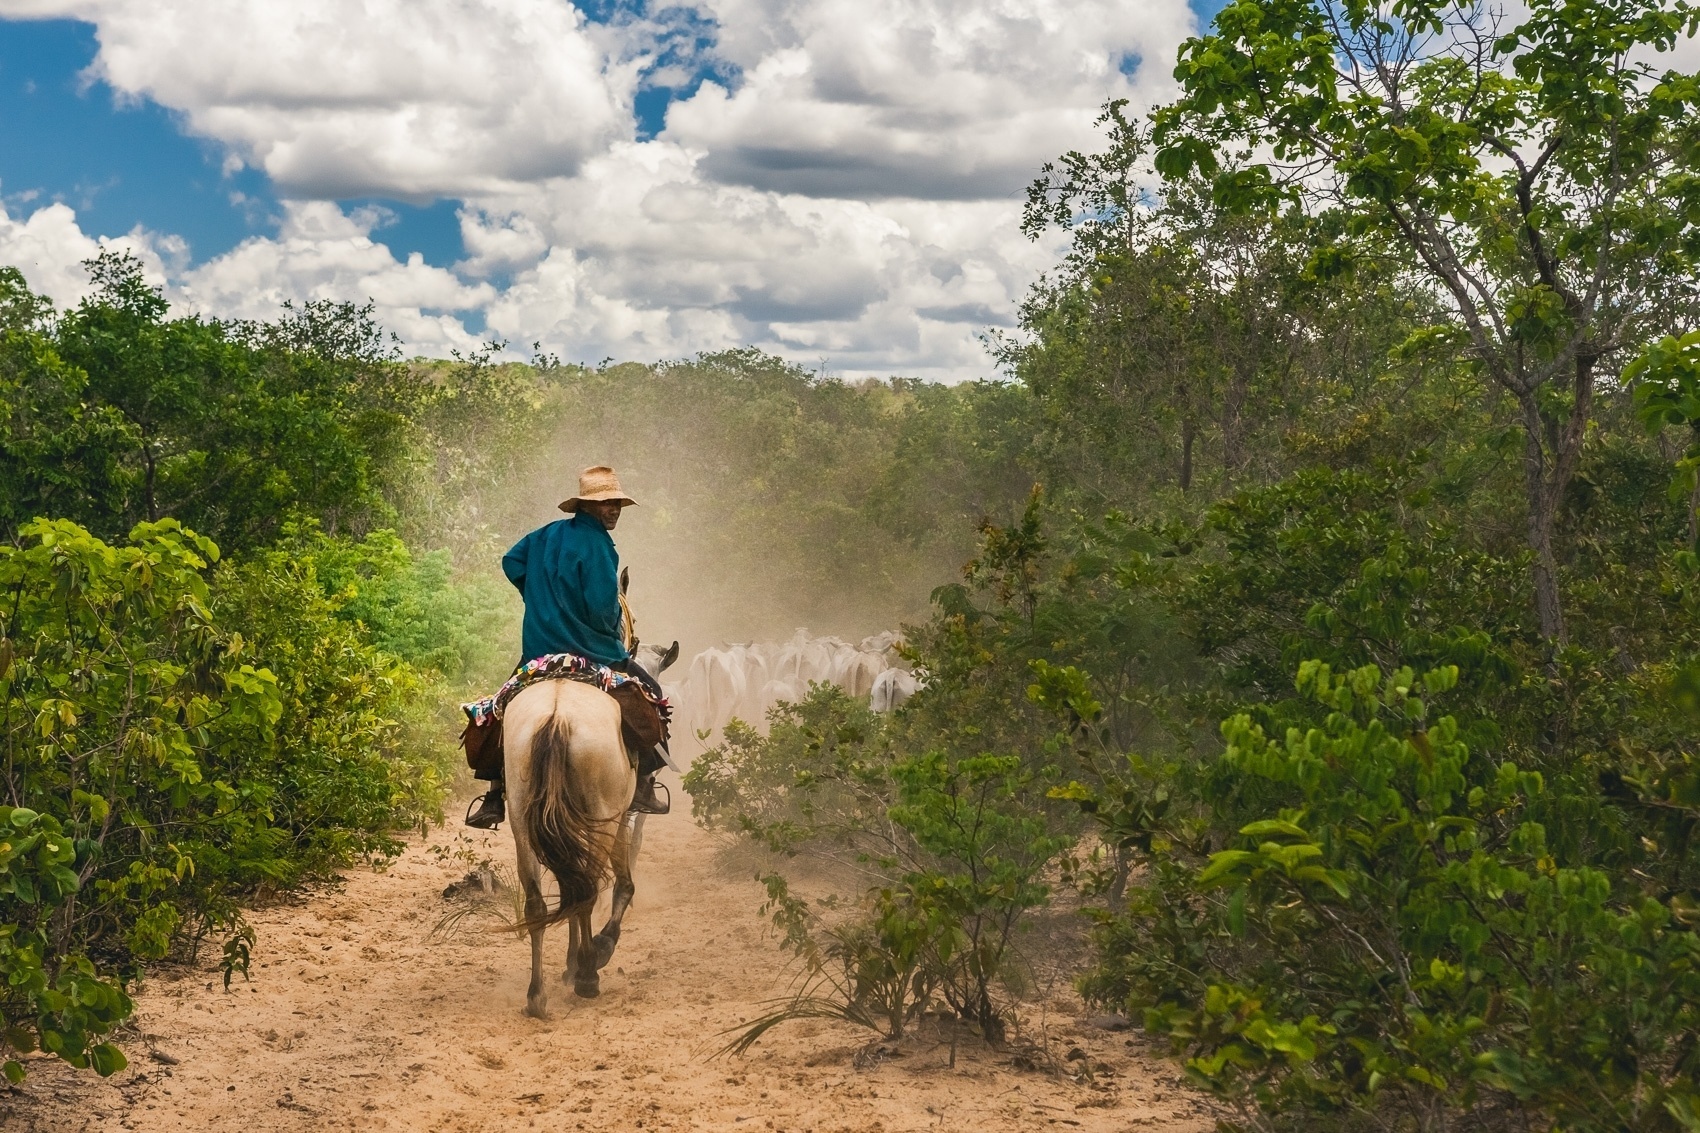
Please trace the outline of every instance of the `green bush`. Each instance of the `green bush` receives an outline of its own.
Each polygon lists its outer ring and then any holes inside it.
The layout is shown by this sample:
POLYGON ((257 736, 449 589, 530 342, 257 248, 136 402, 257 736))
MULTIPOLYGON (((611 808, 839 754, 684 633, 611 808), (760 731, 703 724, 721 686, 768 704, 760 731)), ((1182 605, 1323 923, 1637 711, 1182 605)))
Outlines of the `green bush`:
POLYGON ((1084 984, 1089 997, 1142 1015, 1149 1030, 1171 1039, 1192 1080, 1233 1106, 1245 1124, 1266 1129, 1327 1113, 1357 1123, 1438 1130, 1465 1119, 1579 1129, 1689 1128, 1700 1114, 1695 1039, 1700 1033, 1700 939, 1659 900, 1627 891, 1605 870, 1557 863, 1530 806, 1547 789, 1539 773, 1471 751, 1450 716, 1430 721, 1428 701, 1453 689, 1457 669, 1385 672, 1370 665, 1342 674, 1310 661, 1299 668, 1299 692, 1328 713, 1319 725, 1302 712, 1277 711, 1272 733, 1242 713, 1222 725, 1227 745, 1200 798, 1206 838, 1151 836, 1147 875, 1121 912, 1102 914, 1097 932, 1102 961, 1084 984))
POLYGON ((1046 903, 1051 893, 1043 873, 1074 841, 1040 802, 1046 796, 1044 777, 1025 768, 1019 757, 987 755, 953 760, 934 752, 899 761, 893 768, 898 793, 889 815, 913 840, 921 864, 902 873, 902 886, 917 907, 937 910, 952 931, 951 947, 939 953, 941 991, 959 1016, 973 1020, 989 1042, 1004 1038, 1004 1021, 992 993, 1003 975, 1015 934, 1026 914, 1046 903))
POLYGON ((772 711, 766 736, 740 721, 728 727, 721 745, 697 757, 684 780, 696 821, 705 827, 728 829, 751 836, 776 853, 804 853, 853 864, 868 856, 895 856, 904 839, 888 812, 893 797, 892 768, 894 759, 883 722, 870 708, 831 685, 814 685, 805 700, 772 711))
POLYGON ((402 848, 395 831, 438 818, 452 771, 452 731, 437 725, 446 690, 400 658, 370 643, 360 622, 344 617, 337 598, 326 595, 312 559, 274 550, 222 568, 216 578, 212 609, 222 624, 242 627, 250 651, 274 673, 284 694, 281 715, 268 741, 233 751, 232 778, 265 799, 279 835, 288 837, 263 881, 286 886, 361 857, 393 855, 402 848))
POLYGON ((0 924, 6 925, 5 1043, 15 1052, 40 1048, 107 1073, 123 1064, 121 1056, 91 1041, 129 1012, 121 985, 145 960, 163 957, 175 936, 236 928, 240 921, 228 894, 234 875, 261 876, 280 837, 269 816, 269 790, 250 791, 223 766, 226 750, 267 742, 284 706, 274 674, 247 661, 240 637, 218 631, 212 617, 205 574, 217 548, 170 521, 136 527, 129 547, 112 548, 67 521, 36 521, 24 526, 25 546, 0 546, 0 588, 6 596, 0 629, 0 731, 11 837, 7 839, 6 891, 0 898, 0 924))
POLYGON ((992 528, 964 586, 941 588, 936 616, 909 639, 929 682, 891 731, 894 766, 932 742, 972 745, 990 735, 1034 769, 1053 763, 1078 781, 1050 789, 1094 817, 1100 838, 1064 876, 1097 901, 1096 958, 1081 984, 1093 1000, 1142 1015, 1204 1086, 1234 1106, 1234 1124, 1274 1130, 1326 1118, 1343 1126, 1434 1128, 1456 1121, 1650 1129, 1687 1121, 1700 1021, 1694 927, 1700 923, 1700 808, 1692 740, 1700 703, 1695 634, 1700 557, 1674 549, 1682 519, 1634 450, 1602 445, 1577 479, 1575 573, 1566 576, 1573 643, 1552 650, 1533 633, 1520 550, 1484 549, 1424 465, 1310 471, 1229 497, 1192 522, 1110 520, 1097 525, 1040 511, 1009 530, 992 528), (1211 709, 1231 722, 1210 738, 1196 724, 1211 709), (1440 696, 1449 712, 1431 723, 1424 702, 1440 696))
MULTIPOLYGON (((447 739, 426 745, 401 722, 430 709, 439 691, 407 663, 365 641, 361 624, 341 616, 311 568, 282 554, 218 565, 214 543, 168 520, 136 526, 127 545, 110 546, 67 520, 26 523, 18 545, 0 545, 0 954, 0 1036, 10 1052, 42 1049, 106 1074, 124 1064, 116 1049, 97 1040, 131 1010, 124 988, 148 963, 212 937, 223 946, 226 976, 245 971, 254 940, 239 903, 260 889, 298 884, 362 857, 383 857, 400 848, 394 831, 436 815, 446 782, 447 739)), ((14 1057, 5 1073, 22 1074, 14 1057)))
POLYGON ((826 899, 823 914, 794 896, 783 870, 768 874, 769 910, 807 969, 799 995, 745 1032, 740 1048, 783 1019, 824 1014, 851 1019, 896 1037, 929 1006, 944 1004, 994 1044, 1004 1037, 1007 1008, 1000 1000, 1012 945, 1028 914, 1050 898, 1045 873, 1073 842, 1044 790, 1048 770, 1032 771, 1016 756, 897 755, 890 724, 834 686, 820 685, 802 702, 773 710, 768 735, 734 725, 721 746, 699 757, 685 781, 699 823, 738 831, 782 855, 811 855, 851 869, 869 884, 846 908, 835 897, 826 899))
POLYGON ((493 571, 457 579, 448 551, 438 550, 416 554, 393 532, 381 529, 358 540, 328 537, 314 526, 291 530, 281 544, 264 557, 273 564, 308 563, 339 619, 359 624, 366 642, 453 685, 505 679, 517 657, 516 631, 520 609, 517 592, 493 571))

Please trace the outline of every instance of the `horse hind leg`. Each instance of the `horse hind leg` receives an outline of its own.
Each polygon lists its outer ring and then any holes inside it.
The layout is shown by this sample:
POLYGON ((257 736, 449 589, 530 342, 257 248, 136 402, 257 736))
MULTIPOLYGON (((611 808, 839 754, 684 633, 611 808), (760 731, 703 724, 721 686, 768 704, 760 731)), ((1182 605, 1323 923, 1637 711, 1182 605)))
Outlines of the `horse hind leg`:
POLYGON ((592 940, 596 970, 601 970, 610 962, 621 936, 623 917, 635 894, 635 883, 627 876, 617 879, 613 893, 613 902, 609 919, 592 940))
POLYGON ((568 921, 568 944, 566 964, 561 976, 562 982, 571 985, 575 980, 576 973, 582 951, 576 918, 568 921))
POLYGON ((571 975, 574 993, 581 998, 596 998, 600 993, 600 982, 591 941, 591 905, 588 903, 572 916, 572 935, 579 945, 570 957, 567 972, 571 975))
POLYGON ((641 843, 641 826, 645 816, 637 813, 630 823, 622 823, 612 854, 615 877, 609 918, 602 929, 593 939, 596 969, 601 970, 610 962, 621 936, 623 918, 635 894, 633 875, 637 848, 641 843))
POLYGON ((525 897, 524 909, 526 918, 533 926, 530 930, 531 954, 531 976, 527 994, 526 1014, 534 1018, 546 1018, 547 991, 542 972, 543 968, 542 961, 545 930, 541 922, 546 913, 546 908, 538 878, 531 871, 523 874, 523 885, 525 897))

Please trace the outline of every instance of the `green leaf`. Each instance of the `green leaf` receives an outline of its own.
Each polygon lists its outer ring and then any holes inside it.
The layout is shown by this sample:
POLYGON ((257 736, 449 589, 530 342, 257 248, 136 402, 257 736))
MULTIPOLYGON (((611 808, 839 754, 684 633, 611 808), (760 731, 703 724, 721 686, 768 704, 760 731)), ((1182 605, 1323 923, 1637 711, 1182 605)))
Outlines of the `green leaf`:
POLYGON ((1306 866, 1293 871, 1292 875, 1295 879, 1318 882, 1327 885, 1342 899, 1350 897, 1350 890, 1347 884, 1346 876, 1338 871, 1328 869, 1318 866, 1306 866))
POLYGON ((1297 838, 1310 839, 1309 833, 1295 823, 1287 820, 1270 819, 1253 822, 1240 828, 1239 834, 1251 837, 1264 837, 1274 834, 1282 834, 1297 838))
POLYGON ((110 805, 104 797, 84 791, 76 788, 72 793, 72 800, 74 805, 85 807, 88 811, 90 822, 96 825, 103 823, 110 812, 110 805))
POLYGON ((1249 851, 1237 850, 1228 850, 1218 852, 1212 855, 1207 866, 1198 875, 1197 881, 1202 885, 1209 885, 1228 875, 1237 871, 1246 864, 1261 860, 1261 855, 1249 851))
POLYGON ((107 1077, 126 1068, 128 1064, 127 1058, 117 1046, 109 1043, 102 1043, 90 1048, 89 1055, 93 1067, 100 1076, 107 1077))

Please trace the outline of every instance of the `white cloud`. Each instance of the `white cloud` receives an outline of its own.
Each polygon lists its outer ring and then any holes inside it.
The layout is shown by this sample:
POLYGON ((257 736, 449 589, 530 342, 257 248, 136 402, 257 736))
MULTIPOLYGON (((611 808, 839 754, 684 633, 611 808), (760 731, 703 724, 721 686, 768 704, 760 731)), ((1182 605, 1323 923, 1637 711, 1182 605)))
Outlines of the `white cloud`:
POLYGON ((101 50, 90 71, 126 96, 148 98, 183 113, 190 131, 229 145, 249 164, 266 171, 286 197, 391 195, 406 198, 472 195, 570 172, 612 140, 632 132, 626 105, 637 76, 632 64, 608 60, 575 8, 558 0, 290 0, 286 3, 220 0, 0 0, 0 14, 75 17, 96 24, 101 50))
POLYGON ((22 221, 11 219, 0 204, 0 263, 18 268, 33 290, 46 295, 62 306, 74 303, 87 292, 87 279, 79 263, 98 254, 101 244, 83 233, 77 224, 74 211, 66 205, 56 203, 37 209, 22 221))
POLYGON ((435 354, 477 346, 479 337, 469 333, 455 313, 481 310, 495 299, 496 291, 487 283, 466 283, 449 271, 427 265, 417 254, 402 262, 369 235, 379 218, 372 209, 352 217, 330 202, 287 202, 277 237, 255 238, 199 266, 189 267, 182 239, 137 230, 117 239, 93 238, 83 232, 72 209, 60 202, 45 206, 17 221, 0 206, 0 263, 18 267, 31 287, 64 308, 73 305, 90 291, 83 263, 107 247, 132 252, 142 261, 147 279, 163 288, 177 313, 197 312, 221 317, 275 319, 284 300, 330 299, 374 302, 378 319, 419 351, 435 354))
POLYGON ((981 199, 1020 190, 1043 160, 1091 140, 1091 123, 1103 100, 1123 96, 1145 109, 1170 88, 1167 62, 1196 22, 1184 0, 1071 0, 708 0, 722 25, 721 52, 744 68, 745 82, 735 94, 711 85, 669 111, 666 138, 705 151, 704 171, 718 179, 816 196, 981 199), (1124 60, 1155 59, 1158 65, 1122 74, 1124 60))
MULTIPOLYGON (((567 357, 593 361, 605 356, 653 358, 750 343, 812 364, 825 357, 838 372, 957 377, 985 373, 988 363, 977 337, 988 323, 1008 322, 1027 285, 1054 257, 1055 248, 1030 245, 1016 230, 1018 207, 1014 202, 865 201, 809 198, 704 181, 690 152, 658 142, 621 146, 568 182, 538 188, 533 199, 505 201, 500 216, 527 216, 529 247, 551 249, 519 270, 486 315, 492 331, 518 343, 541 340, 567 357)), ((468 247, 482 246, 491 227, 505 237, 501 224, 467 216, 462 231, 479 233, 468 247)))
POLYGON ((280 231, 275 238, 253 238, 224 254, 178 275, 170 295, 180 306, 222 316, 274 319, 284 299, 373 301, 379 321, 418 351, 435 354, 476 346, 477 336, 469 333, 455 313, 479 310, 494 300, 497 292, 487 283, 466 284, 451 271, 427 265, 417 253, 401 263, 386 246, 371 239, 371 229, 380 218, 375 210, 362 210, 352 217, 331 202, 286 202, 280 231))
POLYGON ((62 203, 52 203, 36 209, 23 219, 14 219, 0 201, 0 264, 18 268, 31 289, 52 299, 61 308, 74 305, 90 291, 87 274, 81 263, 98 255, 105 247, 129 251, 143 261, 145 275, 158 286, 166 282, 169 267, 181 267, 187 249, 180 237, 156 235, 140 228, 115 238, 94 238, 82 232, 73 209, 62 203))
MULTIPOLYGON (((490 333, 577 359, 668 357, 750 343, 837 372, 972 377, 991 369, 978 335, 1010 321, 1026 288, 1056 250, 1027 243, 1017 230, 1022 188, 1047 158, 1096 144, 1091 121, 1109 96, 1150 107, 1169 90, 1169 61, 1194 19, 1182 0, 699 0, 719 29, 713 46, 665 38, 691 22, 678 9, 608 25, 588 25, 565 0, 249 0, 0 0, 0 15, 71 15, 96 23, 101 50, 91 72, 126 97, 148 98, 181 112, 190 130, 227 146, 226 170, 263 169, 286 199, 280 229, 194 267, 175 262, 164 236, 133 236, 171 278, 176 302, 212 314, 270 316, 283 298, 374 299, 384 320, 416 350, 438 354, 476 339, 461 316, 480 315, 490 333), (350 196, 459 200, 465 258, 450 270, 396 258, 372 236, 376 216, 329 203, 350 196), (645 66, 650 85, 684 87, 705 52, 736 78, 673 103, 660 136, 638 142, 630 107, 645 66)), ((67 295, 92 242, 62 205, 0 226, 0 258, 24 248, 67 295)))

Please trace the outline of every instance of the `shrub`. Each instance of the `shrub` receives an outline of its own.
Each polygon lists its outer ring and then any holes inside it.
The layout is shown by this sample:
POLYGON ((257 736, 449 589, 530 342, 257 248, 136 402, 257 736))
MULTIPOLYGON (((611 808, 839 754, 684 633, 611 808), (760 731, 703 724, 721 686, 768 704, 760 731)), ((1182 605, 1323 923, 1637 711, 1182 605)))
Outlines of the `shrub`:
POLYGON ((520 608, 517 593, 495 572, 457 577, 447 550, 414 553, 393 531, 379 530, 359 539, 327 536, 316 523, 302 522, 288 527, 284 541, 263 556, 276 569, 308 565, 338 619, 358 624, 365 642, 453 685, 506 679, 517 656, 516 630, 520 608))
MULTIPOLYGON (((8 834, 4 839, 5 887, 0 903, 6 988, 1 1006, 5 1045, 16 1052, 40 1048, 108 1074, 125 1064, 114 1048, 91 1041, 129 1013, 122 984, 146 960, 162 957, 176 935, 236 929, 240 921, 227 895, 234 874, 262 875, 279 839, 268 812, 270 791, 250 791, 221 765, 223 749, 267 742, 284 703, 273 674, 246 662, 241 637, 220 632, 212 621, 205 571, 218 552, 212 544, 169 521, 137 526, 128 547, 112 548, 68 521, 37 521, 24 526, 25 547, 0 546, 0 699, 8 834)), ((6 1074, 19 1077, 23 1068, 13 1059, 6 1074)))
MULTIPOLYGON (((20 545, 0 545, 0 932, 0 1042, 13 1053, 41 1049, 107 1074, 125 1064, 117 1049, 98 1040, 131 1010, 125 988, 146 964, 212 936, 223 945, 226 976, 245 971, 254 939, 238 903, 259 889, 297 885, 361 857, 382 857, 398 850, 395 830, 436 815, 444 789, 448 742, 416 743, 403 721, 420 715, 433 688, 411 665, 365 641, 361 624, 342 617, 307 563, 270 555, 216 567, 215 544, 169 520, 138 525, 125 546, 110 546, 67 520, 26 523, 20 545)), ((21 1076, 22 1064, 11 1058, 5 1073, 21 1076)))
POLYGON ((1539 773, 1470 750, 1450 716, 1430 721, 1427 700, 1453 689, 1457 668, 1387 672, 1370 665, 1340 674, 1313 660, 1298 669, 1301 697, 1326 711, 1319 725, 1302 705, 1281 706, 1269 731, 1241 713, 1223 724, 1227 748, 1199 782, 1204 839, 1151 832, 1147 875, 1121 913, 1102 913, 1097 932, 1101 961, 1083 984, 1090 998, 1142 1014, 1148 1029, 1171 1040, 1193 1081, 1234 1106, 1245 1124, 1270 1129, 1327 1113, 1357 1123, 1439 1130, 1463 1119, 1584 1129, 1693 1127, 1700 1098, 1694 1084, 1700 1023, 1700 941, 1661 901, 1625 888, 1606 870, 1557 864, 1530 806, 1547 789, 1539 773))
POLYGON ((700 756, 686 779, 699 823, 737 830, 783 855, 810 854, 850 867, 872 882, 848 911, 829 898, 824 916, 793 895, 784 873, 768 874, 769 910, 806 969, 800 993, 746 1031, 734 1048, 741 1050, 767 1029, 786 1018, 826 1014, 846 1018, 897 1037, 919 1015, 940 1000, 995 1044, 1005 1035, 1004 1012, 995 995, 1006 972, 1010 947, 1028 912, 1045 904, 1051 891, 1042 876, 1072 840, 1045 802, 1044 772, 1028 769, 1018 757, 983 754, 955 758, 938 752, 898 758, 888 735, 891 725, 834 686, 820 685, 802 702, 772 711, 768 736, 734 726, 722 746, 700 756))
POLYGON ((267 740, 232 751, 231 776, 265 798, 279 838, 285 839, 264 877, 246 877, 249 884, 291 885, 361 857, 385 857, 400 851, 396 831, 439 816, 452 769, 451 731, 432 736, 438 686, 401 659, 367 642, 362 625, 340 616, 338 601, 325 595, 311 560, 269 551, 240 564, 227 564, 217 573, 213 609, 221 624, 241 627, 250 651, 276 675, 284 694, 279 720, 267 740))
POLYGON ((684 779, 696 821, 706 827, 728 829, 750 836, 777 853, 811 855, 849 863, 896 854, 903 836, 890 816, 893 756, 882 720, 868 706, 831 685, 818 684, 802 702, 782 705, 770 714, 767 735, 737 720, 726 729, 723 743, 698 757, 684 779))

